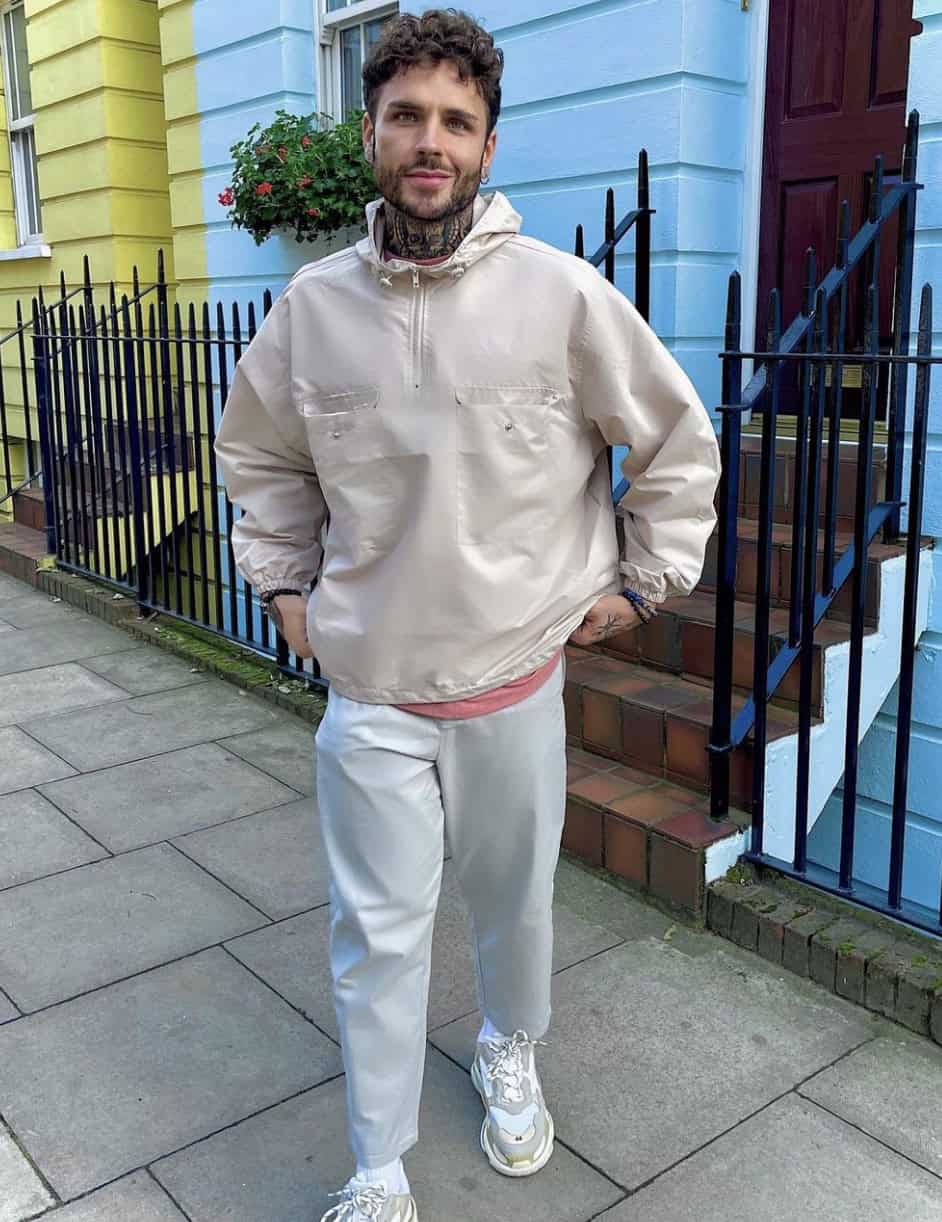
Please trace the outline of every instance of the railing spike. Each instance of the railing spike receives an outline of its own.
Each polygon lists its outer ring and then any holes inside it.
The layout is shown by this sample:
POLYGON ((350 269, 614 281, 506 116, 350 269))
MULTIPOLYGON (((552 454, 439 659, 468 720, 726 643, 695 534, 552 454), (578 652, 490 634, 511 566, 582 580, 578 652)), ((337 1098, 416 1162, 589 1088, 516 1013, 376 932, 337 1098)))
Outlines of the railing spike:
POLYGON ((776 350, 782 331, 782 312, 781 295, 778 288, 773 288, 770 293, 768 333, 768 351, 776 350))
POLYGON ((726 317, 726 346, 729 350, 731 346, 731 332, 737 331, 741 324, 741 274, 735 270, 729 277, 728 287, 726 317))
POLYGON ((848 199, 844 199, 840 205, 836 257, 836 265, 839 270, 845 269, 847 265, 850 236, 850 208, 848 199))
POLYGON ((166 282, 165 265, 164 253, 163 248, 159 248, 157 254, 157 283, 163 286, 166 282))
POLYGON ((638 174, 638 202, 639 208, 647 208, 650 202, 649 191, 650 187, 649 180, 649 167, 647 150, 643 148, 639 151, 638 174))
POLYGON ((874 160, 874 170, 871 182, 868 217, 870 223, 874 223, 879 219, 883 190, 883 154, 877 154, 874 160))
POLYGON ((917 162, 920 121, 918 109, 912 109, 908 118, 901 177, 904 182, 915 182, 917 162))
POLYGON ((816 287, 816 255, 814 246, 809 246, 806 251, 805 262, 805 289, 802 310, 803 316, 810 317, 813 310, 816 287))

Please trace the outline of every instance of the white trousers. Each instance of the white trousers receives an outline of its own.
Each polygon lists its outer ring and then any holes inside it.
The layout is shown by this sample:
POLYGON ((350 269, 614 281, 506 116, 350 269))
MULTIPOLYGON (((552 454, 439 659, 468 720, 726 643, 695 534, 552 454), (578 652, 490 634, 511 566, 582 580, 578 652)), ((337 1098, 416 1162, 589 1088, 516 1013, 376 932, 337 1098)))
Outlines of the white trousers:
POLYGON ((359 1165, 370 1168, 395 1160, 415 1144, 424 1067, 432 935, 440 888, 445 828, 457 878, 471 914, 477 965, 478 999, 483 1013, 503 1033, 523 1028, 535 1039, 549 1026, 553 935, 552 898, 565 812, 566 778, 563 657, 547 682, 523 701, 492 713, 460 721, 432 719, 382 705, 353 701, 330 690, 326 712, 315 736, 320 824, 329 867, 331 973, 346 1076, 347 1119, 350 1143, 359 1165))

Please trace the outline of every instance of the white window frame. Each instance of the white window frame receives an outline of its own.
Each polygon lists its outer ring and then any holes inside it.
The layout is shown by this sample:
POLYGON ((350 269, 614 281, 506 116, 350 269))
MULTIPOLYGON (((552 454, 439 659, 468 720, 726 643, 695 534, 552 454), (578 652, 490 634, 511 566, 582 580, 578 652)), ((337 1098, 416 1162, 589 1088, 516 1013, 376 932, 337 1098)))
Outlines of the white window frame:
POLYGON ((360 0, 332 12, 327 12, 326 0, 315 0, 315 27, 318 53, 317 92, 318 109, 336 121, 342 120, 341 110, 343 93, 342 86, 341 30, 379 18, 395 15, 399 10, 398 0, 360 0))
POLYGON ((6 28, 9 14, 18 8, 25 8, 24 0, 12 0, 0 6, 0 49, 2 53, 4 91, 13 184, 14 208, 18 243, 20 247, 41 245, 43 241, 41 201, 39 193, 35 138, 35 112, 14 119, 12 115, 14 98, 19 96, 16 74, 17 70, 15 60, 11 63, 7 51, 6 28), (26 202, 28 198, 27 176, 31 177, 34 186, 36 217, 36 229, 30 228, 26 202), (16 137, 25 132, 31 133, 32 162, 27 158, 25 141, 16 137))

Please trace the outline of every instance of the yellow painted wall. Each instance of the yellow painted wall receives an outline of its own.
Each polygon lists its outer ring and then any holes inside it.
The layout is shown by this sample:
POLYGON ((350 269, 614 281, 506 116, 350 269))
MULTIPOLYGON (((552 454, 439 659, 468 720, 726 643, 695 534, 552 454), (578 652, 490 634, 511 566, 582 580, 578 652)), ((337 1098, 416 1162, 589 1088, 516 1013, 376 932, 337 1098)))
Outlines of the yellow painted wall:
POLYGON ((163 85, 167 123, 167 144, 177 297, 183 305, 205 299, 209 285, 206 257, 205 222, 203 199, 203 167, 200 143, 200 116, 197 91, 197 58, 194 52, 192 0, 159 0, 160 32, 164 79, 163 85))
MULTIPOLYGON (((158 248, 166 252, 168 280, 174 280, 173 247, 158 0, 26 0, 27 33, 44 241, 52 250, 51 258, 0 260, 0 339, 15 325, 15 302, 23 298, 26 309, 39 284, 52 293, 63 272, 70 289, 81 282, 83 256, 89 255, 94 281, 101 286, 111 280, 128 287, 135 263, 145 284, 155 280, 158 248)), ((24 431, 16 342, 0 345, 8 412, 8 434, 22 438, 24 431)), ((8 138, 0 133, 0 251, 16 248, 8 138)), ((4 98, 0 95, 0 116, 6 131, 4 98)))

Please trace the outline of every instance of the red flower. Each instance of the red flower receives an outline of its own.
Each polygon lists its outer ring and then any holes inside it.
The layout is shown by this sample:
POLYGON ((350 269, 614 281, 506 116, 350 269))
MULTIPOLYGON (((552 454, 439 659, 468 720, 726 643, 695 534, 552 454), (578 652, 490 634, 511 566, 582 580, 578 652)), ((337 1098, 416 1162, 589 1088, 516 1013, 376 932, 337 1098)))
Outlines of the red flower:
POLYGON ((306 175, 302 178, 298 179, 296 184, 298 189, 301 190, 309 186, 312 181, 311 176, 306 175))
POLYGON ((266 181, 258 185, 255 192, 257 196, 262 196, 271 195, 273 188, 271 183, 266 181))
POLYGON ((279 158, 282 162, 286 161, 288 154, 287 147, 282 146, 278 148, 277 153, 279 158))
POLYGON ((312 142, 309 136, 305 134, 302 138, 301 143, 302 147, 306 148, 310 146, 312 142))
POLYGON ((307 215, 314 217, 319 217, 320 213, 318 209, 312 207, 307 210, 307 215))
POLYGON ((231 186, 227 186, 224 191, 219 194, 218 199, 220 204, 227 207, 232 205, 235 200, 234 192, 231 186))

